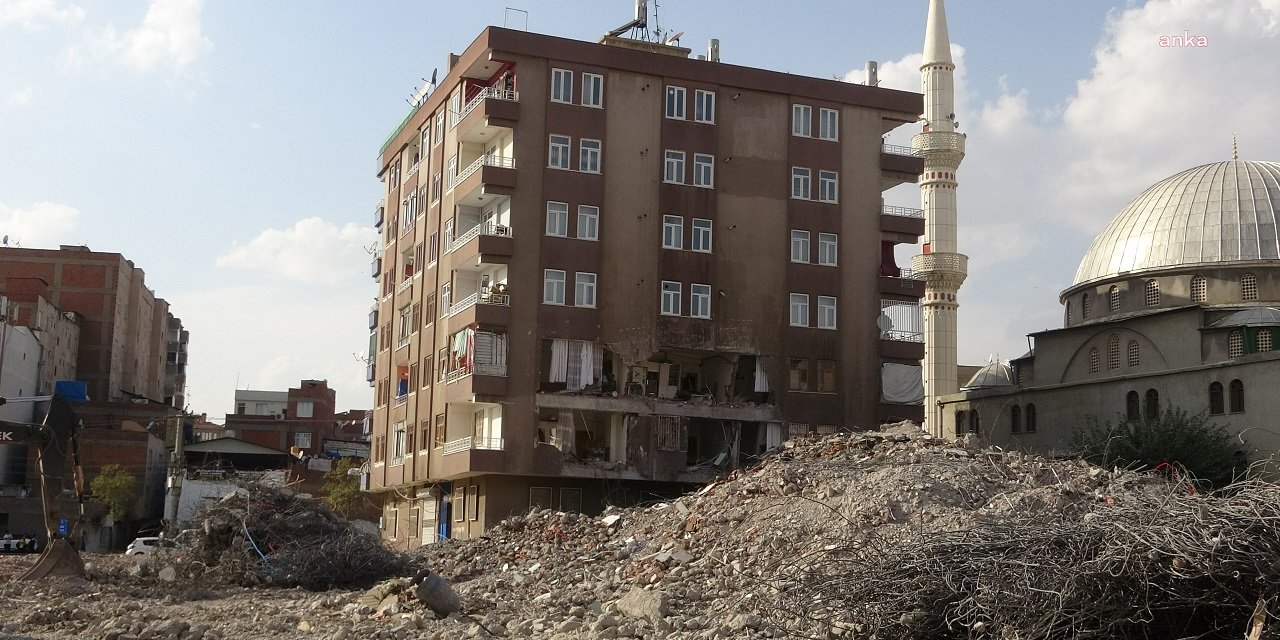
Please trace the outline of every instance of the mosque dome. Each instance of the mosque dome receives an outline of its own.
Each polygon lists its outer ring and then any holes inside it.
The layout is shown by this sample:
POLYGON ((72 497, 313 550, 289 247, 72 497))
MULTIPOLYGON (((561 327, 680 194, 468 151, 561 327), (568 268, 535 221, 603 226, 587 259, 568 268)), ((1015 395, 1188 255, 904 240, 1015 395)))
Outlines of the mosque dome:
POLYGON ((986 365, 979 369, 962 388, 962 390, 970 390, 1014 385, 1016 381, 1015 373, 1010 362, 1006 361, 997 361, 986 365))
POLYGON ((1280 258, 1280 242, 1276 236, 1280 220, 1280 163, 1232 160, 1192 168, 1160 181, 1131 201, 1096 237, 1081 261, 1072 286, 1134 272, 1199 265, 1213 266, 1280 258))

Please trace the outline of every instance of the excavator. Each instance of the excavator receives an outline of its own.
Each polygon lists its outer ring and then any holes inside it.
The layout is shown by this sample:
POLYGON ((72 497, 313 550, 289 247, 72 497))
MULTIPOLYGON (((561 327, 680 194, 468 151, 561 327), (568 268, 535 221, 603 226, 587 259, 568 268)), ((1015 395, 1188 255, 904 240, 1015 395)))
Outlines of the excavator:
POLYGON ((53 395, 13 398, 0 398, 0 403, 49 401, 50 407, 42 424, 16 422, 0 420, 0 446, 34 446, 35 450, 47 542, 36 564, 18 578, 22 580, 36 580, 52 577, 85 577, 84 563, 76 548, 70 541, 76 539, 84 510, 84 479, 79 457, 79 433, 82 425, 72 406, 72 401, 84 402, 85 396, 82 383, 69 383, 58 382, 53 395), (74 495, 74 507, 68 507, 67 493, 74 495), (64 519, 68 526, 59 526, 64 519))

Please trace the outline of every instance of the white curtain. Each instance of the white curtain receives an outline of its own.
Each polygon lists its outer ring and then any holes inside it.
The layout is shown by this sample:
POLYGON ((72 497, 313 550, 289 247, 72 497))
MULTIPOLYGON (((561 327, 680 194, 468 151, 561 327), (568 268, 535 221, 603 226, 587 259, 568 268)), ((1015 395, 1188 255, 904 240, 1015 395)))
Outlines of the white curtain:
POLYGON ((769 390, 768 380, 763 366, 763 362, 761 358, 757 357, 755 361, 755 368, 754 391, 760 393, 767 393, 769 390))
POLYGON ((567 382, 568 348, 568 341, 563 339, 553 339, 549 378, 549 382, 567 382))

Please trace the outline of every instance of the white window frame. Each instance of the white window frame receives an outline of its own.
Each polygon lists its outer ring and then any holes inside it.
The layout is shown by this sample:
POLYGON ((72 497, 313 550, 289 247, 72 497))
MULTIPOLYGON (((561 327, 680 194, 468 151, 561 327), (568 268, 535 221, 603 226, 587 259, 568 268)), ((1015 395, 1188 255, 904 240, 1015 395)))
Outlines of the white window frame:
POLYGON ((433 145, 439 145, 443 142, 445 126, 446 114, 443 110, 436 114, 435 131, 435 135, 433 141, 433 145))
POLYGON ((811 259, 811 255, 810 232, 806 230, 792 229, 790 237, 790 261, 796 263, 809 263, 811 259))
POLYGON ((824 108, 820 108, 819 138, 825 140, 838 141, 839 137, 839 113, 837 109, 824 108))
POLYGON ((675 316, 680 316, 681 306, 682 283, 673 281, 664 281, 661 281, 661 305, 660 312, 662 315, 675 316))
POLYGON ((711 318, 711 288, 710 284, 693 283, 690 288, 690 317, 703 319, 707 319, 711 318))
POLYGON ((592 308, 596 308, 596 296, 597 274, 588 272, 577 272, 575 275, 575 287, 574 306, 592 308))
POLYGON ((578 239, 598 241, 599 237, 599 207, 591 205, 579 205, 575 232, 578 239), (584 229, 588 229, 589 233, 584 233, 584 229))
POLYGON ((812 173, 809 168, 801 167, 792 167, 792 177, 791 198, 809 200, 811 196, 812 178, 812 173))
POLYGON ((565 305, 565 298, 566 272, 562 270, 549 269, 544 269, 544 289, 543 304, 556 305, 565 305))
POLYGON ((666 118, 685 120, 686 118, 686 97, 687 93, 685 87, 671 85, 667 85, 666 88, 664 108, 666 118))
POLYGON ((581 105, 596 108, 602 108, 603 104, 603 75, 591 73, 582 72, 581 105))
POLYGON ((833 203, 838 202, 839 176, 836 171, 819 170, 818 174, 819 178, 818 200, 822 202, 833 203))
POLYGON ((838 234, 830 233, 818 233, 818 264, 826 266, 838 266, 838 234))
POLYGON ((677 150, 666 150, 664 156, 664 182, 676 184, 684 184, 684 174, 685 152, 677 150))
POLYGON ((568 204, 564 202, 552 201, 548 201, 546 208, 546 221, 545 234, 549 236, 566 237, 567 235, 568 204))
POLYGON ((572 104, 573 84, 573 72, 566 69, 552 68, 552 81, 550 102, 572 104))
POLYGON ((579 171, 589 173, 601 173, 602 151, 602 142, 597 139, 582 138, 580 142, 579 171))
POLYGON ((809 327, 809 295, 800 293, 790 293, 789 300, 789 325, 799 327, 809 327))
POLYGON ((837 308, 838 302, 836 297, 832 296, 823 296, 819 295, 817 298, 817 326, 821 329, 828 329, 833 330, 837 328, 837 308))
POLYGON ((697 252, 711 253, 713 245, 713 222, 709 219, 693 218, 691 222, 691 235, 690 250, 697 252))
POLYGON ((666 249, 683 250, 683 232, 684 220, 683 216, 663 215, 662 248, 666 249))
POLYGON ((810 105, 798 104, 793 104, 792 123, 792 135, 800 137, 812 137, 812 108, 810 105))
POLYGON ((562 169, 566 170, 570 168, 570 157, 571 137, 559 134, 549 134, 549 140, 548 163, 548 168, 562 169))
POLYGON ((706 188, 714 188, 714 156, 709 154, 693 153, 693 182, 694 186, 706 188))
POLYGON ((715 92, 703 90, 695 90, 695 98, 694 121, 707 124, 715 124, 715 108, 716 96, 715 92))

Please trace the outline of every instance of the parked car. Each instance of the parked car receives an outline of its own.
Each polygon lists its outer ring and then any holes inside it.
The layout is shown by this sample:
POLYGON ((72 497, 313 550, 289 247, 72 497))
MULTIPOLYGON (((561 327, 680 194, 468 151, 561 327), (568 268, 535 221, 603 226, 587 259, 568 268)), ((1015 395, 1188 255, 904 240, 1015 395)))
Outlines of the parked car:
POLYGON ((153 553, 160 549, 170 549, 176 546, 173 541, 154 536, 148 536, 135 538, 127 547, 124 553, 129 556, 145 555, 153 553))

